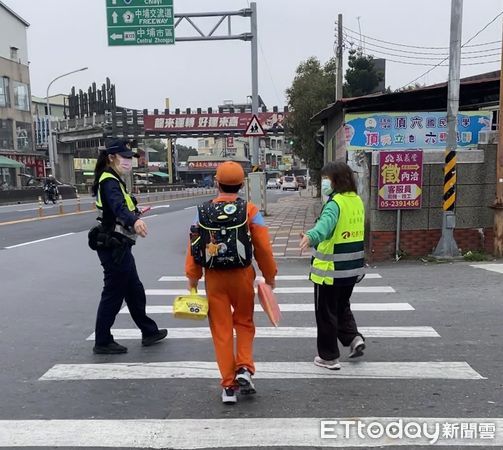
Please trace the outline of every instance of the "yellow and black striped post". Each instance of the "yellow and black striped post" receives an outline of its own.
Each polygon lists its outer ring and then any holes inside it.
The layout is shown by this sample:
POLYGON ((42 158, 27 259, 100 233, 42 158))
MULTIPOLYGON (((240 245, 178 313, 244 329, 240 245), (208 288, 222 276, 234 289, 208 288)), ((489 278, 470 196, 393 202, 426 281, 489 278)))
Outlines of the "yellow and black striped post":
POLYGON ((451 258, 459 256, 459 251, 454 236, 454 231, 456 224, 455 206, 456 200, 456 181, 457 176, 456 167, 457 128, 460 92, 460 78, 462 9, 463 5, 462 0, 452 0, 451 7, 451 18, 448 85, 447 94, 447 142, 445 154, 443 199, 443 211, 441 237, 432 255, 439 258, 451 258))
POLYGON ((456 151, 448 147, 445 152, 444 179, 443 209, 445 211, 454 211, 456 200, 456 181, 457 183, 456 164, 457 160, 456 151))

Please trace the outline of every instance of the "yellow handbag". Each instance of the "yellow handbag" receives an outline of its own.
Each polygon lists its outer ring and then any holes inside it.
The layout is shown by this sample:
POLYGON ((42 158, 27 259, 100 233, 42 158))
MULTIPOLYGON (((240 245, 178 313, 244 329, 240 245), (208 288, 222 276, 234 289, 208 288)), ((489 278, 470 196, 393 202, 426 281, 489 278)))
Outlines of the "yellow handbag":
POLYGON ((173 313, 175 318, 183 319, 204 320, 208 314, 208 301, 206 297, 203 297, 197 294, 197 289, 191 289, 190 294, 176 297, 173 303, 173 313))

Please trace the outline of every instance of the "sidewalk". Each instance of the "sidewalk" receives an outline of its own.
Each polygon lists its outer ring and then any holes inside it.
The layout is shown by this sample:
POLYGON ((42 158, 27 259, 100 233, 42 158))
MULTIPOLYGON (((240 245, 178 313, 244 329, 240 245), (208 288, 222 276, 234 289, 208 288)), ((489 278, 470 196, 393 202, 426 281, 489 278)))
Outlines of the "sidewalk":
POLYGON ((265 219, 270 231, 271 240, 275 257, 304 258, 311 258, 309 249, 303 252, 299 249, 300 239, 300 234, 308 229, 312 228, 321 208, 320 198, 312 198, 311 188, 299 192, 299 194, 279 200, 278 203, 268 205, 268 215, 265 219))

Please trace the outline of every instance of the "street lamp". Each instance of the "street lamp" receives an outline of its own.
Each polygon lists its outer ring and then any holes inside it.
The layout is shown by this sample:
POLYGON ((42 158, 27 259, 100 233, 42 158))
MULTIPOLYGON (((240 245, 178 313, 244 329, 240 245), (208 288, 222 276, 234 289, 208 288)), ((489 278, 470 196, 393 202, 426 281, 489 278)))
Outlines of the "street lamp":
POLYGON ((88 69, 88 67, 84 67, 64 74, 59 76, 52 80, 48 86, 46 94, 46 104, 48 123, 47 122, 48 128, 48 148, 49 160, 51 168, 51 173, 55 176, 55 155, 53 147, 51 118, 49 98, 49 91, 53 83, 62 78, 78 72, 84 71, 88 69))

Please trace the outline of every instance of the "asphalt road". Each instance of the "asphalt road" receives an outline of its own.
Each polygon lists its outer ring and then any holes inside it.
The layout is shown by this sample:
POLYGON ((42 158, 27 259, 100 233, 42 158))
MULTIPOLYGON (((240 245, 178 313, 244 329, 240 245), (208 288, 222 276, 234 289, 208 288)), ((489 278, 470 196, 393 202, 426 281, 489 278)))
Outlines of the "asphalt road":
MULTIPOLYGON (((474 423, 478 433, 482 423, 495 424, 495 438, 477 441, 483 448, 503 448, 503 355, 501 351, 503 305, 501 292, 503 274, 473 267, 468 264, 433 264, 401 263, 373 267, 352 298, 356 319, 367 338, 368 349, 361 361, 350 361, 343 349, 342 371, 330 372, 311 365, 317 349, 312 334, 315 326, 310 283, 303 279, 308 269, 307 260, 280 260, 280 276, 289 278, 278 279, 278 299, 284 311, 280 328, 271 330, 264 313, 256 312, 257 337, 255 347, 257 396, 253 399, 241 399, 235 407, 222 406, 211 342, 206 336, 208 324, 176 320, 162 309, 172 304, 175 290, 183 291, 185 283, 176 279, 160 280, 166 276, 182 276, 188 226, 194 215, 189 199, 148 218, 150 234, 134 248, 140 275, 147 290, 149 306, 159 307, 151 313, 160 326, 170 329, 168 340, 149 348, 142 348, 134 333, 135 327, 128 314, 120 314, 114 327, 116 339, 129 347, 129 354, 111 357, 91 354, 95 314, 103 278, 96 255, 87 248, 84 223, 71 220, 93 220, 92 215, 52 220, 58 234, 73 229, 72 235, 0 251, 2 301, 0 320, 0 447, 51 448, 263 448, 380 447, 409 443, 412 449, 428 443, 423 436, 401 441, 358 435, 353 431, 347 439, 339 432, 338 438, 320 439, 320 419, 373 421, 402 420, 442 427, 448 421, 458 425, 458 440, 441 437, 439 448, 449 445, 464 449, 475 441, 466 436, 461 440, 461 424, 474 423)), ((49 221, 39 221, 15 226, 31 240, 49 221)), ((8 245, 16 241, 15 232, 7 240, 8 245)), ((1 239, 10 226, 0 227, 1 239)))
MULTIPOLYGON (((97 212, 93 209, 94 199, 90 197, 83 197, 81 201, 81 213, 76 213, 76 200, 64 201, 63 212, 67 214, 59 215, 59 205, 43 205, 43 217, 40 221, 38 214, 38 204, 0 206, 0 250, 5 248, 43 239, 48 239, 72 233, 78 233, 90 229, 96 222, 97 212)), ((191 208, 208 199, 214 195, 199 195, 204 192, 188 190, 170 193, 171 198, 160 193, 156 194, 138 196, 141 207, 149 206, 153 208, 144 216, 148 221, 160 215, 191 208)), ((289 192, 283 192, 278 190, 268 191, 268 201, 273 204, 283 197, 296 194, 289 192)))

